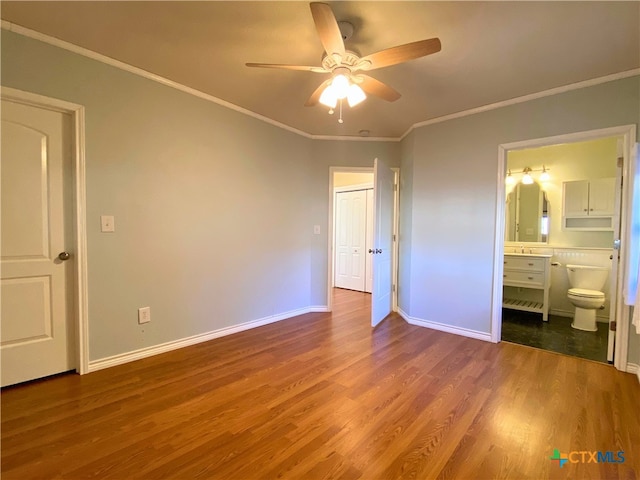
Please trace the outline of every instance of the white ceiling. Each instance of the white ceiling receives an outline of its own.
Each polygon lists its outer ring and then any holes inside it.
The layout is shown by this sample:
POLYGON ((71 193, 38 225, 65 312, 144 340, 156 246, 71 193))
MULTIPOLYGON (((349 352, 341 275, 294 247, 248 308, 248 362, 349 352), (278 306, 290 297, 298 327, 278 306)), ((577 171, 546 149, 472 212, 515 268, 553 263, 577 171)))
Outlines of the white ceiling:
POLYGON ((227 1, 171 2, 167 1, 117 2, 48 2, 2 1, 1 19, 99 53, 195 89, 312 135, 358 135, 359 130, 369 130, 372 137, 400 137, 414 124, 450 114, 640 67, 640 2, 579 2, 417 2, 329 2, 337 19, 351 22, 357 28, 347 47, 364 55, 401 44, 434 37, 440 38, 443 50, 430 56, 370 72, 371 76, 388 84, 403 95, 393 104, 371 97, 354 109, 345 108, 343 125, 322 106, 304 107, 305 101, 328 74, 245 67, 245 62, 320 65, 322 50, 307 2, 255 2, 227 1))

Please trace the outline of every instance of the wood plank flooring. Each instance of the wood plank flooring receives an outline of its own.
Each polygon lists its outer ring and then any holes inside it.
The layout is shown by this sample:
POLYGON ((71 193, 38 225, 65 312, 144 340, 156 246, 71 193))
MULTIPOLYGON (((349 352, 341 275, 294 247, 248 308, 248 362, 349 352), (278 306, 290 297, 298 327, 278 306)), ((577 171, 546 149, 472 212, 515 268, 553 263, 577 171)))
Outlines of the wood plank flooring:
MULTIPOLYGON (((83 376, 72 374, 7 388, 2 391, 1 473, 3 479, 278 479, 477 479, 501 478, 524 479, 636 479, 640 474, 640 388, 636 376, 619 372, 610 366, 507 343, 493 344, 409 325, 394 314, 372 331, 369 324, 369 294, 336 290, 334 313, 306 315, 83 376), (587 462, 568 462, 562 467, 550 458, 556 448, 560 453, 587 452, 624 452, 624 463, 587 462)), ((582 460, 582 454, 573 454, 572 460, 582 460)))

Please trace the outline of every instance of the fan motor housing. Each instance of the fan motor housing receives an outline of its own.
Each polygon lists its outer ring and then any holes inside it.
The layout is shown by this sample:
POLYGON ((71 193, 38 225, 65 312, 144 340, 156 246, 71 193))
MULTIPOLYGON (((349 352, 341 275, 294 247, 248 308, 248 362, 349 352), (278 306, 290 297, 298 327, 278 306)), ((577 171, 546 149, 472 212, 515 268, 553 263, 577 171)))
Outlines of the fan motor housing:
POLYGON ((352 67, 352 68, 356 66, 360 60, 360 57, 354 51, 346 50, 344 55, 341 59, 339 64, 334 57, 329 55, 324 54, 322 61, 322 66, 327 70, 331 71, 340 66, 352 67))

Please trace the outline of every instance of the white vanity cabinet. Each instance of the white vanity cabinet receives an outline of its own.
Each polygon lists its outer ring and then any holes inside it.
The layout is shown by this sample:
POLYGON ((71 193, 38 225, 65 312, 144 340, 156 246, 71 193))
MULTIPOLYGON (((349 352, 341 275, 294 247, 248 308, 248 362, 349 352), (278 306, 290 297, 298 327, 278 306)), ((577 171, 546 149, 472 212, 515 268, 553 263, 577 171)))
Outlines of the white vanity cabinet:
POLYGON ((504 286, 516 287, 539 290, 541 291, 540 300, 533 300, 503 297, 503 307, 505 308, 532 312, 541 313, 544 321, 548 321, 550 278, 550 263, 551 255, 533 254, 504 254, 503 281, 504 286))

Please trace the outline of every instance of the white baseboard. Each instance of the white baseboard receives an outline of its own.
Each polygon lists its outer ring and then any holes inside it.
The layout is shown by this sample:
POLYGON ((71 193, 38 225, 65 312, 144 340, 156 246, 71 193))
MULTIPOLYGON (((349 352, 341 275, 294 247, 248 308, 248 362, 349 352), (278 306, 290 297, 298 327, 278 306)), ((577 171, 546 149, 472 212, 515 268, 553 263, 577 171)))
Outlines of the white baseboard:
POLYGON ((88 367, 87 373, 92 372, 167 352, 207 341, 265 325, 308 313, 315 312, 325 312, 329 311, 327 306, 312 306, 304 308, 290 311, 281 314, 265 317, 252 321, 196 335, 189 337, 112 356, 96 360, 90 361, 88 367))
POLYGON ((409 316, 406 312, 399 308, 398 313, 407 323, 414 325, 428 328, 458 335, 481 340, 491 342, 491 335, 487 333, 459 327, 438 323, 409 316))
POLYGON ((626 371, 629 373, 636 374, 637 378, 640 383, 640 366, 636 364, 632 363, 627 363, 626 371))
POLYGON ((330 312, 329 308, 325 305, 326 306, 310 306, 308 309, 308 313, 314 313, 319 312, 323 313, 330 312))

